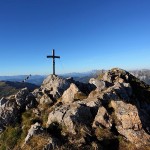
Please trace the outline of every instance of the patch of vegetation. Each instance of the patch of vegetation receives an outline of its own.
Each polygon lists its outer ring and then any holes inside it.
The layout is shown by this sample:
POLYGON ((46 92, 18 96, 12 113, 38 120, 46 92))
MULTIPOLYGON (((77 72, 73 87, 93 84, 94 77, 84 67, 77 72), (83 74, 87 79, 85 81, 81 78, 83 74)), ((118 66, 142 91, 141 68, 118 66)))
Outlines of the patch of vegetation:
POLYGON ((101 95, 101 91, 99 91, 93 90, 90 94, 91 97, 95 97, 99 95, 100 93, 101 95))
POLYGON ((87 98, 87 95, 81 92, 79 92, 75 94, 74 99, 77 100, 82 100, 87 98))
POLYGON ((46 127, 46 124, 48 119, 49 113, 53 111, 55 107, 55 105, 51 106, 51 104, 45 103, 46 104, 41 104, 37 107, 40 109, 41 114, 40 115, 40 119, 41 117, 43 127, 46 127))
POLYGON ((30 130, 31 125, 37 122, 43 123, 42 122, 41 118, 37 117, 32 111, 32 110, 33 109, 29 110, 23 113, 22 116, 22 122, 21 120, 22 127, 21 140, 20 138, 21 143, 25 138, 27 135, 29 128, 30 130))
POLYGON ((11 150, 15 147, 21 136, 22 130, 21 132, 21 128, 18 124, 16 127, 12 127, 12 126, 7 127, 5 131, 0 135, 0 150, 9 150, 9 149, 11 150))
POLYGON ((97 78, 98 80, 102 80, 105 73, 100 73, 97 78))
MULTIPOLYGON (((103 148, 103 149, 110 150, 138 150, 135 146, 135 145, 125 139, 123 136, 119 135, 117 136, 111 132, 112 131, 108 129, 98 128, 95 131, 95 133, 97 137, 97 138, 100 142, 103 148)), ((148 150, 150 149, 145 149, 148 150)), ((145 150, 144 148, 143 150, 145 150)))
POLYGON ((95 131, 95 134, 98 140, 100 140, 100 141, 104 139, 110 139, 114 138, 114 136, 110 130, 108 129, 106 129, 98 127, 95 131))

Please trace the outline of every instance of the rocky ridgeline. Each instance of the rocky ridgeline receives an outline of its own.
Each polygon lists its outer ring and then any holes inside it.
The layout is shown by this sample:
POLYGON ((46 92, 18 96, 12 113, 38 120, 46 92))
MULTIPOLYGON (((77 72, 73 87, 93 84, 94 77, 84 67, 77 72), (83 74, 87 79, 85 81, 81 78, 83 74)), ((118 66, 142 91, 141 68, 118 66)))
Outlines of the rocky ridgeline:
MULTIPOLYGON (((17 94, 0 100, 0 130, 2 134, 7 126, 18 123, 21 124, 22 130, 24 125, 21 122, 21 117, 24 112, 32 110, 31 113, 38 117, 40 119, 34 119, 22 143, 18 142, 14 149, 20 148, 21 149, 32 149, 32 142, 36 140, 37 143, 43 139, 43 143, 41 143, 40 148, 44 150, 55 149, 76 149, 83 148, 104 149, 111 145, 114 145, 113 149, 121 149, 119 145, 120 137, 125 141, 132 144, 135 149, 147 148, 148 149, 150 145, 150 87, 136 78, 134 76, 123 70, 116 68, 102 74, 96 79, 90 79, 89 84, 82 83, 74 81, 73 78, 64 79, 60 77, 53 75, 48 76, 44 81, 40 88, 35 90, 31 94, 27 88, 20 90, 17 94), (43 118, 42 116, 43 112, 46 112, 47 116, 43 118)), ((130 146, 125 145, 128 149, 130 146)))

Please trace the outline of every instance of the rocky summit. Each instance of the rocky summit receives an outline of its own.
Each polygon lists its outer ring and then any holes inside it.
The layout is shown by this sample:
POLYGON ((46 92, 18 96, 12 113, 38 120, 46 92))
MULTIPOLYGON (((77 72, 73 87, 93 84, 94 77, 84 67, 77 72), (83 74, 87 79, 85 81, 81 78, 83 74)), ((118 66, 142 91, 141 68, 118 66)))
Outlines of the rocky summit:
POLYGON ((3 150, 50 150, 76 150, 80 149, 107 150, 150 150, 150 86, 141 81, 125 70, 115 68, 99 75, 98 78, 91 78, 88 84, 76 81, 71 78, 66 79, 55 75, 48 76, 42 83, 41 87, 31 92, 26 88, 20 90, 17 94, 1 98, 0 103, 0 149, 3 150))

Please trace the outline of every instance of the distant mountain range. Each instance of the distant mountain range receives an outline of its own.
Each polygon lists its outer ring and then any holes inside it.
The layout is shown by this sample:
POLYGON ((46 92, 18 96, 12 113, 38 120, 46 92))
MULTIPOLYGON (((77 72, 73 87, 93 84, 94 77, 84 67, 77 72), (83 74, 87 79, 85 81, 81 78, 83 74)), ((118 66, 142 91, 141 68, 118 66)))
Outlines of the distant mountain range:
POLYGON ((141 80, 150 85, 150 70, 148 69, 144 69, 140 70, 133 70, 129 71, 130 73, 141 80))
MULTIPOLYGON (((88 82, 90 78, 94 78, 98 77, 98 75, 107 71, 108 70, 94 70, 90 71, 81 73, 76 72, 63 74, 59 74, 59 76, 61 76, 65 78, 69 77, 73 77, 74 79, 74 80, 86 83, 88 82)), ((150 70, 146 69, 141 69, 143 70, 130 70, 129 72, 141 80, 147 83, 148 84, 150 84, 150 70)), ((43 81, 48 75, 34 75, 30 77, 27 81, 29 83, 35 84, 39 86, 41 85, 43 81)), ((0 81, 14 81, 21 82, 28 76, 26 75, 19 75, 17 76, 0 76, 0 81)))

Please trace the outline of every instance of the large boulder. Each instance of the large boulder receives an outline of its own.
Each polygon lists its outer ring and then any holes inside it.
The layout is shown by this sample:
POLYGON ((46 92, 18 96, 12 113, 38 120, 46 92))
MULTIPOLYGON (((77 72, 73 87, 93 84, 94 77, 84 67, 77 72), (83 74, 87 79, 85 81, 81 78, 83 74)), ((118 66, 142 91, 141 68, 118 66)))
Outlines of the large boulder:
POLYGON ((19 109, 18 109, 16 101, 13 99, 9 100, 11 99, 7 99, 3 98, 0 100, 1 101, 0 110, 0 128, 1 132, 6 128, 4 127, 12 124, 16 122, 17 122, 18 118, 20 114, 18 113, 19 111, 19 109))
POLYGON ((93 78, 91 78, 89 82, 90 84, 94 84, 96 86, 97 90, 101 91, 102 90, 106 88, 106 83, 104 81, 93 78))
POLYGON ((123 100, 125 101, 129 101, 132 94, 132 89, 129 83, 121 83, 123 84, 116 82, 115 81, 114 86, 111 87, 111 90, 114 90, 119 97, 123 100))
POLYGON ((62 96, 63 92, 68 89, 71 83, 72 82, 73 82, 72 80, 59 77, 56 75, 49 75, 43 82, 41 86, 42 89, 45 89, 50 91, 49 95, 50 94, 52 95, 54 99, 56 99, 62 96))
POLYGON ((29 102, 27 100, 29 99, 26 100, 27 95, 29 94, 29 90, 26 88, 23 89, 21 89, 15 96, 16 101, 17 105, 21 106, 19 107, 23 107, 29 102))
POLYGON ((16 95, 12 95, 12 96, 6 98, 2 98, 0 101, 0 130, 3 131, 5 127, 5 126, 12 125, 15 123, 17 123, 19 120, 22 112, 26 110, 24 109, 27 109, 35 107, 37 104, 37 103, 33 94, 29 92, 27 88, 23 88, 25 89, 21 89, 16 95))
POLYGON ((27 109, 35 107, 37 104, 35 97, 32 93, 31 94, 27 88, 24 88, 20 90, 15 96, 15 100, 17 104, 20 108, 21 109, 25 109, 26 108, 27 109))
POLYGON ((56 122, 63 126, 65 126, 67 130, 67 132, 69 132, 73 134, 76 134, 75 129, 76 126, 80 124, 86 125, 90 125, 93 119, 90 109, 90 107, 86 106, 86 105, 79 102, 75 102, 70 105, 62 105, 54 109, 49 115, 48 119, 47 126, 49 126, 54 122, 56 122))
POLYGON ((52 95, 50 94, 50 90, 43 88, 44 89, 40 88, 39 89, 35 89, 32 93, 34 96, 36 100, 39 104, 47 104, 52 105, 54 103, 54 99, 52 95))
POLYGON ((81 99, 80 100, 85 98, 86 95, 80 91, 78 87, 73 83, 71 83, 70 87, 63 93, 62 98, 62 102, 65 103, 71 103, 75 100, 81 99))
POLYGON ((137 147, 146 146, 150 146, 150 141, 149 143, 150 136, 144 131, 142 127, 142 123, 140 118, 139 115, 138 110, 135 105, 124 103, 126 102, 120 101, 111 101, 111 105, 114 110, 116 118, 115 118, 116 123, 116 127, 119 133, 127 138, 130 142, 134 143, 137 147))
POLYGON ((99 109, 93 123, 93 126, 94 128, 99 127, 103 127, 111 129, 112 125, 112 120, 106 109, 102 106, 100 107, 99 108, 99 109))

